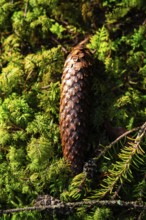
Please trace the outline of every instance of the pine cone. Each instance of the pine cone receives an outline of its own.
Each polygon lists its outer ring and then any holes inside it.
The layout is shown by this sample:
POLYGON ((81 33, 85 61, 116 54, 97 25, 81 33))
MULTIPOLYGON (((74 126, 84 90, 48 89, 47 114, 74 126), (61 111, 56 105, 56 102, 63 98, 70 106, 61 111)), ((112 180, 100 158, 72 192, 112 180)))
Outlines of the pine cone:
POLYGON ((64 157, 70 164, 74 174, 76 174, 82 171, 83 166, 85 159, 86 150, 88 147, 88 141, 89 117, 90 99, 90 95, 91 79, 90 81, 91 73, 91 56, 89 50, 84 47, 85 40, 83 42, 76 46, 71 52, 68 56, 65 63, 62 78, 61 94, 60 109, 60 130, 62 145, 63 153, 64 157))

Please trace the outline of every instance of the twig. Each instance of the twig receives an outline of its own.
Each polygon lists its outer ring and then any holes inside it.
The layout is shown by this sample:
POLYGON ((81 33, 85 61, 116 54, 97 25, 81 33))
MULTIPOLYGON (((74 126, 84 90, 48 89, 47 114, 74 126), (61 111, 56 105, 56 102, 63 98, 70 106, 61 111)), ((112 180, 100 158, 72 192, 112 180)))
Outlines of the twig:
POLYGON ((139 143, 144 136, 146 132, 146 121, 140 128, 138 132, 138 134, 136 138, 135 143, 139 143))
POLYGON ((56 43, 57 43, 58 46, 60 44, 63 52, 66 54, 68 53, 68 52, 64 46, 56 39, 53 37, 52 36, 52 40, 56 43))
POLYGON ((25 17, 27 12, 28 6, 28 0, 27 0, 25 6, 24 13, 24 17, 25 17))
POLYGON ((102 201, 96 200, 90 200, 90 201, 72 202, 65 203, 61 203, 56 205, 51 205, 35 207, 30 207, 18 208, 14 209, 0 210, 0 214, 4 214, 20 212, 25 211, 39 211, 46 210, 48 211, 61 209, 75 209, 84 205, 87 206, 94 207, 92 206, 104 207, 102 206, 110 207, 114 207, 131 208, 135 209, 139 211, 144 210, 146 210, 146 203, 137 201, 131 201, 113 200, 110 201, 106 200, 100 200, 102 201))
POLYGON ((50 88, 50 85, 46 85, 46 86, 41 87, 41 89, 45 89, 43 90, 50 88))
POLYGON ((112 200, 116 199, 116 197, 119 197, 118 193, 119 193, 122 187, 123 183, 121 184, 120 184, 114 193, 113 197, 112 195, 112 200))
POLYGON ((110 148, 122 139, 122 138, 135 131, 138 131, 140 128, 141 130, 141 128, 143 125, 141 127, 137 127, 132 129, 129 131, 127 131, 121 135, 109 145, 95 158, 93 159, 98 160, 103 156, 104 156, 107 151, 107 150, 112 149, 110 148))

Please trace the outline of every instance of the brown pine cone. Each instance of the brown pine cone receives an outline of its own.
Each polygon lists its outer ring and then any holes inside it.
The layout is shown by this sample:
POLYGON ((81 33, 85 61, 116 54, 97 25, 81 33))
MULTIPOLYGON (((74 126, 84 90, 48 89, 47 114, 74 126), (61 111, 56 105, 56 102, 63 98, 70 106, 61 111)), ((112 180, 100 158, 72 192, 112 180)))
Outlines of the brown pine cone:
POLYGON ((74 48, 68 56, 65 62, 64 69, 62 77, 61 96, 60 107, 60 130, 62 145, 63 153, 64 157, 70 164, 74 174, 76 174, 82 171, 83 166, 85 159, 86 149, 88 148, 88 144, 89 114, 90 103, 91 71, 91 58, 89 50, 84 47, 84 41, 74 48))

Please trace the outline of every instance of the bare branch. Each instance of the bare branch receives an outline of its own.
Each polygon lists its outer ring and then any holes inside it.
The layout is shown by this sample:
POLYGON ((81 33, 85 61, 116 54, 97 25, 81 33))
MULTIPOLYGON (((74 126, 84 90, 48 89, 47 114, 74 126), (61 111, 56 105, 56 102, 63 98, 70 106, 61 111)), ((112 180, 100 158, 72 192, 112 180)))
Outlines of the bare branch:
POLYGON ((58 204, 54 205, 41 206, 37 207, 27 207, 14 209, 0 210, 0 214, 5 214, 18 212, 27 211, 40 211, 45 210, 49 211, 53 210, 57 210, 62 209, 60 210, 67 209, 75 209, 82 206, 90 206, 90 208, 95 206, 100 207, 106 206, 107 207, 115 207, 128 208, 136 209, 140 211, 141 210, 146 210, 146 203, 141 202, 137 201, 131 201, 113 200, 110 201, 106 200, 100 200, 102 201, 96 200, 91 200, 89 201, 74 202, 62 203, 62 202, 58 204))

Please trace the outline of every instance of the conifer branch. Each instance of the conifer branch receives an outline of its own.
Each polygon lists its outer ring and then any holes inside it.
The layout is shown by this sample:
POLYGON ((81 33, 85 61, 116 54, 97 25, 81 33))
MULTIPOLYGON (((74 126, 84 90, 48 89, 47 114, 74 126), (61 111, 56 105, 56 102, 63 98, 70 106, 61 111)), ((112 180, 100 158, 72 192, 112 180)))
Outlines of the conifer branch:
POLYGON ((143 125, 141 127, 137 127, 125 132, 117 138, 111 143, 103 150, 101 152, 95 159, 96 160, 98 160, 105 155, 105 153, 109 150, 117 143, 123 138, 135 131, 138 131, 140 128, 141 130, 141 128, 143 125))
MULTIPOLYGON (((102 185, 103 189, 98 192, 94 194, 93 198, 98 198, 102 199, 109 193, 113 192, 113 190, 118 182, 120 182, 122 186, 124 179, 126 179, 127 180, 133 178, 132 175, 131 169, 130 168, 131 164, 135 165, 136 167, 140 165, 143 161, 142 160, 138 155, 143 155, 144 153, 145 152, 141 149, 140 144, 146 132, 146 121, 139 129, 138 133, 136 137, 133 142, 127 144, 129 145, 125 147, 125 148, 121 150, 121 152, 118 157, 121 161, 120 162, 118 161, 114 164, 112 169, 109 169, 109 176, 105 179, 103 181, 102 185)), ((116 198, 115 197, 120 190, 120 188, 118 188, 115 192, 112 198, 116 198)), ((110 146, 111 148, 111 145, 107 146, 109 147, 110 146)), ((106 152, 105 150, 104 154, 106 152)))

